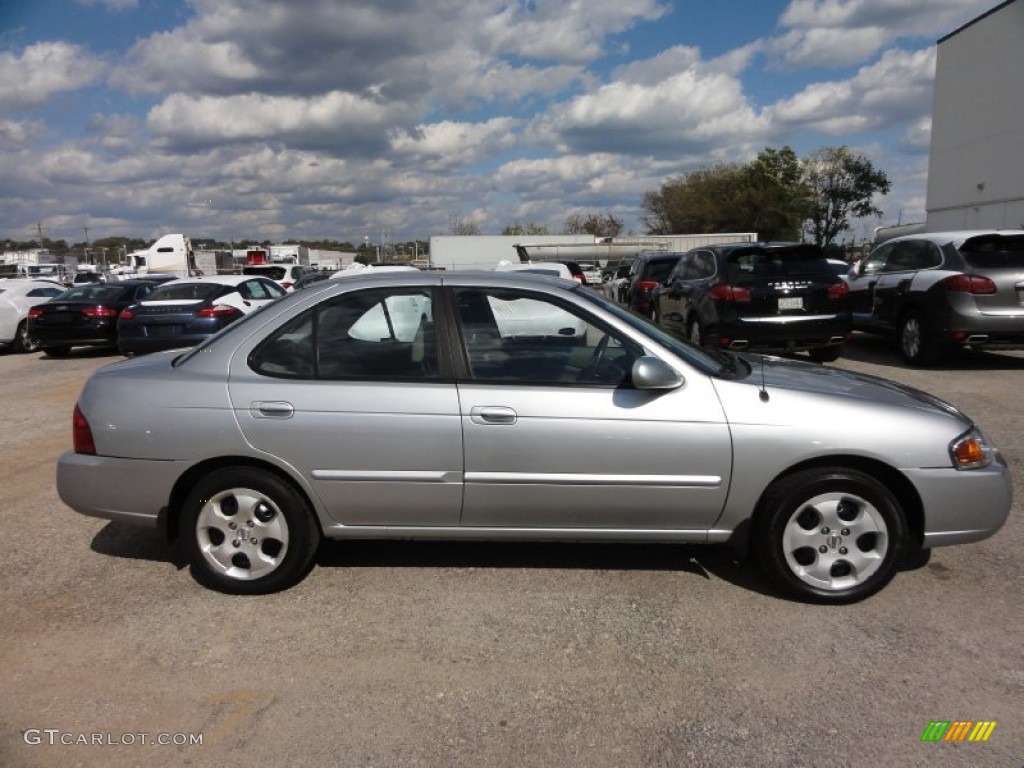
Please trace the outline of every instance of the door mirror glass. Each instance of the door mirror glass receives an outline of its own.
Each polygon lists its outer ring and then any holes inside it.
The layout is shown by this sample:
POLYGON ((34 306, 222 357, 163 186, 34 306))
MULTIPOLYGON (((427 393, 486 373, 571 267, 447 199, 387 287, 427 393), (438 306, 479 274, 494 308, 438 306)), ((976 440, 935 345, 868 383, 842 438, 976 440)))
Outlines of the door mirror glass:
POLYGON ((635 361, 632 368, 632 384, 634 388, 644 390, 669 390, 679 388, 684 382, 684 377, 659 358, 648 356, 642 356, 635 361))

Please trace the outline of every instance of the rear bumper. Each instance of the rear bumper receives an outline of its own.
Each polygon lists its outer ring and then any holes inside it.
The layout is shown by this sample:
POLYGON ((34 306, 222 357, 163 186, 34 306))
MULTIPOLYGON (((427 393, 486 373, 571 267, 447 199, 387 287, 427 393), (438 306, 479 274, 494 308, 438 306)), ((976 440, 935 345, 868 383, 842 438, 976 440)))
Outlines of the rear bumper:
POLYGON ((706 331, 706 343, 710 346, 734 347, 747 349, 795 351, 838 345, 844 342, 851 329, 851 321, 848 315, 789 316, 777 316, 742 318, 732 318, 714 325, 706 331))
POLYGON ((173 461, 138 460, 78 454, 68 451, 60 457, 57 467, 57 489, 62 502, 80 514, 146 527, 157 527, 162 509, 168 505, 174 483, 189 466, 189 462, 173 461))
POLYGON ((187 349, 203 342, 213 334, 203 334, 201 335, 186 335, 167 337, 156 337, 150 338, 142 336, 138 337, 133 336, 127 337, 122 335, 118 340, 117 344, 119 351, 126 354, 145 353, 175 349, 187 349))
POLYGON ((67 329, 30 327, 30 333, 44 348, 58 346, 116 346, 117 342, 116 328, 84 328, 72 330, 67 329))

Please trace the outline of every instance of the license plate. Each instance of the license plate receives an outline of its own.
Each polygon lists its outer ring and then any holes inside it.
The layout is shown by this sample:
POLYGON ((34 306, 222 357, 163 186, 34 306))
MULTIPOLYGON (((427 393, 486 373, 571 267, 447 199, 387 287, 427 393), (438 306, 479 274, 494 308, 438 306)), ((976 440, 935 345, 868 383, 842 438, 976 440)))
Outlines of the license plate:
POLYGON ((802 297, 780 297, 778 300, 778 310, 798 310, 803 309, 803 302, 802 297))
POLYGON ((164 326, 147 326, 147 336, 152 337, 164 337, 177 335, 178 327, 171 325, 164 326))

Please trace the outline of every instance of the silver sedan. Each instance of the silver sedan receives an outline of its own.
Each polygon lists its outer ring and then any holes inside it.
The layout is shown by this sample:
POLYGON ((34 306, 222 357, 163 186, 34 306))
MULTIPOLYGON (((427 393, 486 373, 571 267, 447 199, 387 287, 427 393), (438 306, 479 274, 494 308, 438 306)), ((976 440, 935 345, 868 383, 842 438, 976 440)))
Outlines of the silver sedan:
POLYGON ((162 529, 184 537, 197 581, 231 593, 266 593, 288 587, 307 575, 322 538, 405 538, 729 543, 751 552, 777 586, 797 598, 828 603, 854 602, 882 589, 911 550, 980 540, 996 532, 1009 514, 1012 491, 1006 461, 966 414, 927 394, 884 380, 790 360, 697 349, 572 282, 525 274, 409 272, 326 281, 289 296, 234 324, 198 347, 121 362, 95 372, 80 394, 73 421, 74 449, 60 457, 57 478, 61 499, 83 514, 162 529), (530 325, 506 322, 521 305, 530 325))

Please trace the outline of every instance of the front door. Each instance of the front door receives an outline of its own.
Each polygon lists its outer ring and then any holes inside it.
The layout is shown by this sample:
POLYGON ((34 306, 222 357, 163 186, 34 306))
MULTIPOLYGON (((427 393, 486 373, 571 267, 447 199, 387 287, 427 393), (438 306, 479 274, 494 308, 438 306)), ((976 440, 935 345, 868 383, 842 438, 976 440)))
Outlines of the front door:
POLYGON ((724 505, 731 472, 731 441, 723 412, 708 377, 692 372, 681 389, 665 392, 637 391, 627 384, 633 362, 644 349, 574 304, 546 294, 507 289, 455 288, 454 305, 465 350, 469 378, 458 385, 465 449, 465 488, 462 525, 507 528, 628 529, 704 531, 713 525, 724 505))

